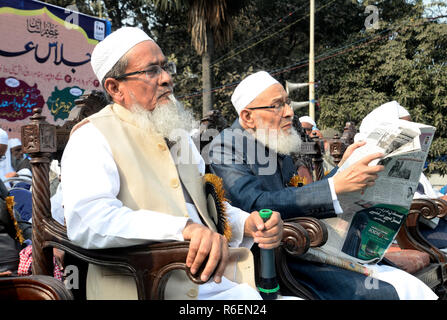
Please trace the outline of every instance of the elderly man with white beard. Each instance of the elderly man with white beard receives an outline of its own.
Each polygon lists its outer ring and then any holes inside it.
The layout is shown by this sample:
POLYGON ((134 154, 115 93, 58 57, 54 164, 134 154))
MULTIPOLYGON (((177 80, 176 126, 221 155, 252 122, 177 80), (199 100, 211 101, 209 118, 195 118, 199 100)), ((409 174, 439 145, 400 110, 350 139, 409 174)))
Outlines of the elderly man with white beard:
MULTIPOLYGON (((336 196, 346 192, 359 191, 372 185, 377 178, 377 173, 383 169, 382 165, 369 166, 370 161, 382 157, 380 153, 367 156, 340 173, 336 173, 337 167, 322 180, 298 188, 296 182, 297 170, 289 153, 299 151, 300 137, 292 126, 293 110, 290 105, 287 93, 282 85, 265 71, 260 71, 245 78, 235 89, 231 101, 239 116, 230 128, 223 130, 211 143, 209 150, 210 167, 211 171, 222 178, 227 195, 232 204, 246 211, 257 210, 266 207, 279 211, 283 219, 305 216, 311 216, 322 219, 333 217, 344 212, 336 196)), ((309 290, 318 299, 436 299, 437 297, 423 282, 405 272, 387 265, 367 265, 374 273, 377 283, 377 290, 371 290, 369 283, 371 279, 363 274, 331 265, 296 259, 288 257, 288 265, 296 280, 309 290)), ((348 147, 340 164, 344 162, 356 148, 366 143, 360 141, 348 147)))
MULTIPOLYGON (((228 224, 231 228, 231 237, 217 233, 216 222, 208 212, 204 186, 204 162, 190 138, 176 139, 179 131, 189 132, 195 119, 174 99, 172 75, 175 71, 175 65, 167 61, 159 46, 144 32, 137 28, 126 27, 113 32, 96 46, 91 57, 92 68, 113 102, 77 125, 72 132, 61 161, 61 177, 64 211, 68 237, 79 246, 89 249, 133 246, 153 242, 175 240, 191 240, 186 263, 194 275, 204 263, 201 280, 207 282, 198 286, 191 282, 184 271, 172 272, 166 286, 165 299, 262 299, 254 285, 254 266, 249 248, 256 242, 261 248, 271 249, 278 246, 282 236, 282 221, 277 211, 265 224, 257 211, 248 213, 225 203, 228 224), (232 253, 238 254, 240 258, 236 263, 229 264, 232 253), (244 279, 238 284, 235 279, 244 279)), ((87 277, 87 299, 137 299, 136 286, 132 276, 120 270, 90 265, 87 277)))

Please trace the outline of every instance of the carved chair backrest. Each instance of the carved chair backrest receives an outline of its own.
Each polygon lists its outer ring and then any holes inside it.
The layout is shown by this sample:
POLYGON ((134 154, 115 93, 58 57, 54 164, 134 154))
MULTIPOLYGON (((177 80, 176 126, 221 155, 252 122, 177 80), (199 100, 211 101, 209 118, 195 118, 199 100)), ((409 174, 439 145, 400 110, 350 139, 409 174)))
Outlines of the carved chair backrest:
POLYGON ((22 126, 21 131, 24 152, 30 155, 33 178, 32 182, 33 198, 32 196, 33 208, 32 218, 33 224, 33 233, 32 237, 33 249, 33 261, 32 268, 33 274, 53 275, 53 258, 52 249, 44 245, 44 242, 51 238, 51 233, 65 234, 65 227, 52 223, 54 221, 51 215, 49 168, 51 159, 56 159, 60 160, 71 130, 76 123, 88 116, 98 111, 107 104, 107 100, 101 91, 93 91, 83 95, 74 103, 76 104, 64 125, 57 127, 46 122, 45 117, 41 115, 41 109, 35 109, 28 125, 22 126))
POLYGON ((346 122, 343 133, 341 137, 336 133, 332 139, 329 139, 329 146, 330 154, 333 159, 335 164, 338 165, 342 158, 346 148, 354 142, 354 137, 357 132, 356 128, 355 123, 351 122, 346 122))

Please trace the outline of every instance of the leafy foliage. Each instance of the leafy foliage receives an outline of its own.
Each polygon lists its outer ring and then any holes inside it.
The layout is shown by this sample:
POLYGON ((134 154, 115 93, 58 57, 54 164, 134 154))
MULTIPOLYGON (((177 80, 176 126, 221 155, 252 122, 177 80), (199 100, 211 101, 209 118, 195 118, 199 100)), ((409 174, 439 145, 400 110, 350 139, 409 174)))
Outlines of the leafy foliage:
MULTIPOLYGON (((383 103, 395 100, 408 109, 414 121, 430 124, 438 128, 429 155, 428 172, 447 173, 447 164, 443 156, 447 154, 447 123, 444 116, 447 112, 447 24, 441 20, 425 19, 421 0, 408 1, 404 0, 316 0, 315 29, 315 68, 317 84, 316 93, 319 103, 316 109, 316 119, 320 129, 333 128, 341 131, 346 121, 353 121, 358 125, 366 114, 383 103), (379 10, 379 29, 365 29, 365 7, 370 4, 377 6, 379 10)), ((247 75, 260 70, 268 71, 284 84, 286 80, 293 82, 308 82, 309 18, 309 0, 247 0, 239 7, 236 1, 216 1, 217 4, 231 3, 232 37, 224 38, 226 30, 222 35, 222 46, 215 48, 211 69, 213 76, 214 109, 220 109, 230 122, 237 117, 229 99, 235 87, 247 75)), ((175 91, 180 100, 200 118, 202 114, 202 60, 197 53, 190 31, 192 26, 190 16, 192 3, 203 6, 206 1, 182 0, 114 0, 98 1, 78 0, 74 1, 53 0, 47 1, 64 7, 75 2, 80 11, 92 15, 98 15, 100 2, 103 15, 112 20, 113 30, 125 25, 138 25, 155 39, 168 57, 179 65, 175 91)), ((308 101, 308 90, 302 89, 291 93, 291 98, 296 101, 308 101)), ((307 114, 307 107, 296 111, 299 116, 307 114)), ((206 12, 211 16, 217 12, 206 12)))

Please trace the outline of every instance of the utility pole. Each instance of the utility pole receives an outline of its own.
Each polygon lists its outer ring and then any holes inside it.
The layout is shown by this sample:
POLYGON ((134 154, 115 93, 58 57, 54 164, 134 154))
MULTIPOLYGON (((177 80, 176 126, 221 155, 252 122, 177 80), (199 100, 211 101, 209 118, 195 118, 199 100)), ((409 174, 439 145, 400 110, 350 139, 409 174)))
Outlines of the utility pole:
POLYGON ((102 18, 102 5, 100 1, 97 1, 97 4, 99 12, 99 18, 103 19, 102 18))
POLYGON ((315 122, 315 74, 314 69, 315 71, 314 52, 314 26, 315 4, 315 0, 310 0, 310 33, 309 38, 310 42, 309 53, 309 115, 315 122))

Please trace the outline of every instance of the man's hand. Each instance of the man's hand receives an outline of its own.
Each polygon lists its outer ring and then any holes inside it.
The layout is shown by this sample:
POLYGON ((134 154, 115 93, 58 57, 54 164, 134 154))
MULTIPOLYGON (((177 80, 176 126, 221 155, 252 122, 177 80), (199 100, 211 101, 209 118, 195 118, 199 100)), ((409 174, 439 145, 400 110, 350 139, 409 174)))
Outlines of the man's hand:
POLYGON ((266 249, 270 249, 275 248, 279 246, 282 239, 283 227, 283 222, 278 212, 274 211, 269 219, 264 223, 263 219, 260 216, 258 211, 253 211, 250 215, 246 220, 244 227, 244 235, 254 238, 254 242, 257 243, 260 248, 266 249))
POLYGON ((369 163, 374 160, 383 157, 383 153, 374 153, 366 156, 343 171, 335 175, 333 178, 334 185, 336 194, 340 194, 350 192, 364 190, 366 187, 373 186, 378 176, 378 172, 383 171, 385 167, 382 165, 368 166, 369 163))
POLYGON ((338 167, 341 167, 346 160, 350 157, 354 150, 366 144, 366 142, 364 141, 358 141, 348 146, 343 154, 343 156, 341 160, 338 165, 338 167))
POLYGON ((208 256, 208 260, 202 273, 201 278, 205 283, 216 268, 214 279, 215 283, 220 283, 223 274, 229 258, 228 244, 224 236, 211 230, 205 226, 196 223, 188 222, 183 231, 183 236, 185 240, 190 240, 190 244, 186 262, 187 267, 189 267, 192 274, 197 272, 204 261, 208 256))

